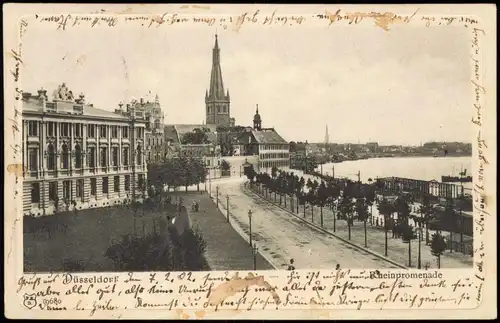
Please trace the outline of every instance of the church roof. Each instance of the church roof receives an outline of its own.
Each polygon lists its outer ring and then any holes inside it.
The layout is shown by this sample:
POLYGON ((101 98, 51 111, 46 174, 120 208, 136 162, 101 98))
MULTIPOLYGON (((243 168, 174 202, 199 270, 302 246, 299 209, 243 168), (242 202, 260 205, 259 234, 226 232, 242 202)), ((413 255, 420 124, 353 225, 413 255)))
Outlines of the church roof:
POLYGON ((226 96, 224 90, 222 74, 220 62, 220 50, 218 44, 218 39, 216 34, 215 39, 215 45, 213 49, 212 66, 210 81, 210 86, 208 94, 208 97, 212 99, 226 100, 226 96))

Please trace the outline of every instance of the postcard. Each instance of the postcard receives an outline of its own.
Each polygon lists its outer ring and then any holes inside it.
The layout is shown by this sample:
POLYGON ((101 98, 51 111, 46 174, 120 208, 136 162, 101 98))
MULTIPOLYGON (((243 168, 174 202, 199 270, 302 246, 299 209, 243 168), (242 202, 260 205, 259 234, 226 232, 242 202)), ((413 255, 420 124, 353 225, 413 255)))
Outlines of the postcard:
POLYGON ((496 22, 494 5, 436 5, 106 4, 5 4, 4 9, 4 139, 5 313, 8 318, 83 319, 380 319, 496 318, 496 22))

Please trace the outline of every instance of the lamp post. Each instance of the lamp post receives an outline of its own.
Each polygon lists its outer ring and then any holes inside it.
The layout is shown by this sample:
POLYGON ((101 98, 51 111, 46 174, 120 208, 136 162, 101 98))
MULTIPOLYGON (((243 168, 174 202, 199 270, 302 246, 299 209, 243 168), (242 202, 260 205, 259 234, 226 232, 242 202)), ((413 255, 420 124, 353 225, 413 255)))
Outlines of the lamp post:
POLYGON ((227 215, 227 220, 228 224, 230 222, 230 218, 229 203, 229 196, 227 193, 226 198, 227 205, 226 203, 227 215))
POLYGON ((217 184, 216 189, 216 206, 218 209, 219 194, 219 187, 217 184))
POLYGON ((249 243, 252 248, 252 211, 250 210, 248 211, 249 225, 249 243))
POLYGON ((255 243, 254 243, 252 248, 253 260, 253 269, 256 270, 257 268, 257 260, 256 262, 257 257, 258 249, 255 243))
POLYGON ((418 240, 418 269, 421 269, 421 250, 422 232, 422 222, 419 222, 418 233, 419 231, 418 240))

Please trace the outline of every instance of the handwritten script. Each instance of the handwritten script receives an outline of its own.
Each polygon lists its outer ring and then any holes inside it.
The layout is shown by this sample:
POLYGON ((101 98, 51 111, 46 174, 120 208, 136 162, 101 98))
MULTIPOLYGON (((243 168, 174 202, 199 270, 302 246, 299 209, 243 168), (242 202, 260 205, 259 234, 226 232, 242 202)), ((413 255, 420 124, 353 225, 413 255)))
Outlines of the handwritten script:
POLYGON ((91 317, 98 312, 140 308, 145 309, 215 311, 226 309, 240 311, 293 308, 357 309, 426 308, 465 308, 476 305, 473 292, 479 287, 469 277, 446 280, 439 271, 401 272, 391 272, 384 274, 378 271, 365 271, 337 270, 335 271, 291 271, 286 275, 270 278, 273 272, 253 273, 232 273, 226 272, 198 273, 185 272, 179 273, 129 273, 125 275, 74 274, 68 273, 45 275, 25 275, 19 279, 17 293, 22 301, 31 300, 24 306, 32 306, 32 310, 57 311, 71 310, 86 311, 91 317))
POLYGON ((265 14, 258 9, 251 12, 246 12, 236 15, 211 15, 207 13, 200 15, 170 12, 159 14, 133 14, 127 13, 78 15, 74 14, 58 15, 36 15, 35 20, 41 23, 54 25, 59 30, 65 30, 76 27, 115 27, 121 24, 133 24, 140 27, 151 28, 157 28, 161 26, 176 26, 184 24, 199 24, 209 26, 221 27, 225 29, 230 29, 237 32, 245 25, 276 26, 299 26, 308 22, 326 22, 328 26, 342 24, 358 24, 368 21, 373 21, 378 28, 388 31, 390 25, 401 24, 407 24, 411 22, 420 22, 426 26, 434 26, 462 25, 468 27, 479 22, 472 18, 448 16, 437 17, 417 16, 418 10, 405 15, 388 12, 345 12, 338 10, 332 12, 326 11, 322 13, 305 15, 289 14, 281 14, 276 10, 265 14))

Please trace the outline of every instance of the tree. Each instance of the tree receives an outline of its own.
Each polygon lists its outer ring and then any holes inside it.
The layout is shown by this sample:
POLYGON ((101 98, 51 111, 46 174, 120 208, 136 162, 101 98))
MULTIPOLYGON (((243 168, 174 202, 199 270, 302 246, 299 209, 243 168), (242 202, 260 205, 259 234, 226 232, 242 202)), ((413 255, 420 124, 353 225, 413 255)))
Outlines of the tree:
POLYGON ((191 132, 184 133, 181 140, 183 144, 204 144, 208 143, 208 138, 207 134, 211 131, 207 128, 196 128, 191 132))
POLYGON ((231 165, 227 160, 223 159, 221 162, 221 169, 224 175, 225 174, 227 176, 229 172, 229 176, 230 174, 231 165))
POLYGON ((399 231, 401 235, 403 243, 408 243, 408 253, 409 259, 408 266, 411 267, 411 240, 416 239, 416 235, 413 229, 413 227, 406 223, 401 223, 397 226, 399 226, 399 231))
POLYGON ((437 257, 438 270, 439 269, 441 264, 440 261, 441 256, 444 252, 446 249, 446 243, 439 231, 434 234, 433 234, 431 242, 431 252, 433 256, 437 257))
POLYGON ((320 222, 322 228, 323 226, 323 208, 327 202, 328 196, 328 189, 324 181, 321 181, 321 183, 318 188, 317 193, 317 200, 320 207, 320 222))
POLYGON ((441 227, 449 229, 450 253, 453 249, 453 232, 456 228, 456 213, 454 209, 453 201, 451 198, 447 198, 446 201, 445 209, 441 218, 441 227))
POLYGON ((257 175, 254 168, 252 164, 250 164, 250 166, 245 167, 244 170, 244 174, 248 179, 251 182, 249 183, 253 183, 256 176, 257 175))
POLYGON ((365 243, 365 247, 367 247, 367 220, 369 216, 368 208, 368 204, 364 198, 358 198, 356 201, 356 211, 358 219, 358 220, 363 221, 364 225, 365 243))
POLYGON ((351 237, 351 227, 353 223, 354 203, 353 198, 344 191, 340 201, 339 209, 342 216, 347 222, 348 226, 348 238, 350 241, 351 237))
POLYGON ((232 136, 228 133, 224 133, 218 129, 218 144, 220 147, 222 156, 233 156, 236 152, 236 150, 234 146, 238 141, 238 139, 234 136, 232 136))
POLYGON ((423 217, 423 222, 425 223, 426 237, 426 245, 430 244, 429 243, 429 221, 435 218, 436 213, 436 209, 435 208, 431 203, 430 195, 428 194, 424 194, 423 196, 422 203, 420 207, 419 212, 423 217))
POLYGON ((394 213, 394 208, 393 206, 387 199, 383 198, 377 206, 379 213, 380 214, 384 217, 384 221, 385 241, 385 256, 387 256, 388 252, 388 229, 389 231, 388 223, 392 214, 394 213))

